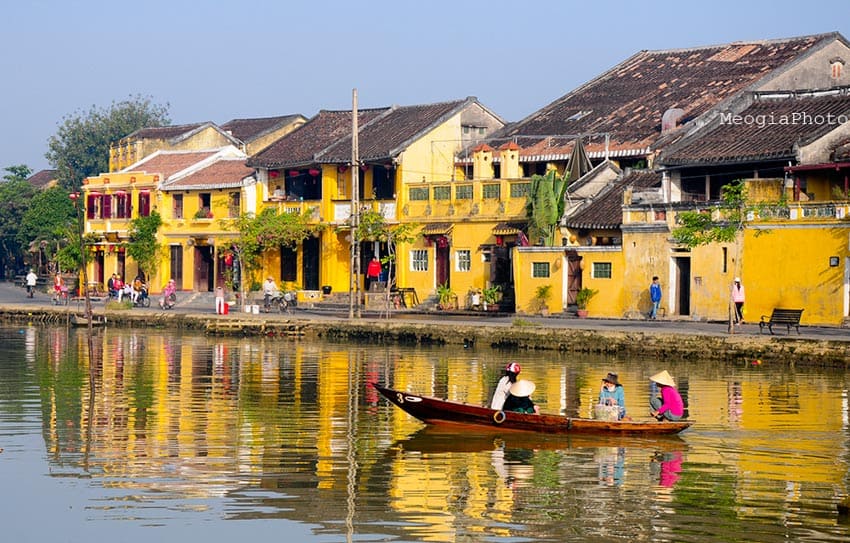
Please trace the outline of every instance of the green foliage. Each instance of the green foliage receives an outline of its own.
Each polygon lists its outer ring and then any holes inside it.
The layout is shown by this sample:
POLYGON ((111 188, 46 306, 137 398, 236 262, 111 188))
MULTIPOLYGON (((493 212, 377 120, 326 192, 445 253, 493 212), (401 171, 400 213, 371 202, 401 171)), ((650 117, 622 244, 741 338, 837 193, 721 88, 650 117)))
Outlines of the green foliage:
POLYGON ((446 282, 437 286, 437 293, 440 306, 447 309, 450 305, 455 295, 452 289, 448 285, 446 282))
POLYGON ((29 241, 21 239, 20 230, 23 218, 29 207, 29 201, 36 192, 35 188, 26 181, 18 179, 0 183, 0 252, 0 259, 10 266, 23 260, 28 246, 29 241))
POLYGON ((27 165, 15 165, 4 168, 7 173, 1 178, 5 181, 26 181, 32 173, 32 171, 27 165))
POLYGON ((260 271, 262 254, 266 251, 277 250, 282 246, 295 247, 305 239, 321 231, 325 225, 311 224, 314 210, 307 210, 303 214, 289 213, 279 213, 273 208, 266 208, 257 215, 250 213, 241 215, 231 222, 223 223, 224 228, 236 230, 239 234, 233 245, 233 251, 237 256, 241 266, 243 287, 257 285, 256 273, 260 271))
POLYGON ((565 194, 569 179, 569 173, 562 176, 557 176, 555 170, 550 170, 543 176, 533 174, 526 204, 526 214, 529 220, 529 238, 535 240, 543 237, 546 246, 554 246, 555 228, 563 215, 565 204, 565 194))
POLYGON ((539 324, 520 317, 512 319, 512 326, 517 327, 528 327, 532 328, 541 326, 539 324))
POLYGON ((130 221, 129 235, 130 241, 126 247, 126 254, 137 262, 140 270, 146 275, 157 269, 162 248, 157 239, 157 232, 162 224, 162 219, 158 212, 154 211, 147 217, 138 217, 130 221))
POLYGON ((577 292, 576 297, 576 304, 579 309, 583 310, 587 309, 587 307, 590 301, 599 291, 595 289, 584 287, 577 292))
POLYGON ((485 288, 482 291, 483 300, 489 304, 494 304, 498 302, 500 298, 501 294, 501 285, 493 285, 485 288))
POLYGON ((152 103, 151 98, 137 95, 120 102, 114 102, 107 108, 99 108, 94 106, 87 112, 80 111, 65 117, 56 134, 48 140, 48 151, 45 156, 57 170, 61 185, 68 190, 72 190, 80 186, 84 178, 108 171, 110 145, 140 128, 168 125, 170 121, 168 117, 168 105, 159 105, 152 103))
POLYGON ((46 248, 49 255, 53 254, 53 248, 68 243, 67 229, 75 224, 75 210, 67 191, 59 187, 52 187, 45 190, 36 192, 29 202, 29 206, 22 218, 18 235, 20 243, 25 245, 34 241, 47 242, 46 248))
POLYGON ((538 307, 538 310, 542 310, 548 307, 548 301, 551 295, 552 288, 552 284, 545 284, 537 287, 535 293, 534 299, 538 307))
POLYGON ((721 243, 732 243, 736 238, 737 234, 743 227, 746 218, 747 212, 754 208, 746 207, 746 189, 744 183, 739 180, 721 188, 721 194, 722 204, 712 209, 682 212, 678 216, 680 227, 674 229, 671 233, 674 241, 687 247, 693 248, 716 242, 721 243))

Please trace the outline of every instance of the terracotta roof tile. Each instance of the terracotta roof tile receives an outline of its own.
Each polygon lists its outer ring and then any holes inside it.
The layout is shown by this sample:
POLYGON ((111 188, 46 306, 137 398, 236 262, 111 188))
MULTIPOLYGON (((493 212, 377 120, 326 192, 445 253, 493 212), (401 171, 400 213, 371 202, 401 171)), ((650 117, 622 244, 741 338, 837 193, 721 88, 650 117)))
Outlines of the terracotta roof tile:
POLYGON ((659 163, 667 166, 678 165, 747 162, 757 160, 795 158, 797 144, 806 144, 838 128, 840 119, 850 120, 850 87, 827 92, 806 94, 792 93, 786 96, 766 93, 755 93, 753 103, 737 115, 721 116, 711 127, 695 133, 675 146, 671 147, 659 157, 659 163))
POLYGON ((44 169, 30 176, 27 180, 30 184, 38 188, 44 188, 51 182, 57 179, 58 174, 58 170, 50 169, 44 169))
POLYGON ((240 187, 244 179, 254 173, 254 169, 246 166, 244 158, 222 158, 209 165, 173 181, 167 181, 163 187, 163 190, 208 189, 240 187))
MULTIPOLYGON (((383 115, 360 127, 358 138, 360 159, 364 161, 389 159, 417 136, 441 123, 469 103, 470 99, 430 104, 407 106, 395 106, 383 115)), ((320 154, 319 161, 327 163, 337 163, 351 161, 351 136, 345 136, 320 154)))
MULTIPOLYGON (((634 154, 646 149, 661 135, 661 116, 670 108, 684 109, 682 123, 699 116, 721 101, 747 88, 772 71, 788 64, 819 44, 836 39, 836 33, 777 40, 735 43, 695 48, 640 52, 596 78, 501 132, 498 137, 513 139, 523 148, 521 153, 524 157, 562 155, 568 154, 574 134, 610 134, 609 148, 612 156, 634 154)), ((604 148, 604 137, 597 136, 586 139, 590 156, 598 156, 604 148)))
POLYGON ((159 174, 161 179, 165 179, 215 154, 217 150, 209 150, 208 151, 178 152, 165 151, 152 154, 141 161, 123 170, 121 170, 126 172, 133 171, 141 171, 150 174, 159 174))
POLYGON ((247 119, 233 119, 221 125, 222 130, 228 132, 233 136, 243 142, 248 142, 254 139, 280 127, 285 126, 303 117, 299 114, 292 115, 247 119))
MULTIPOLYGON (((322 151, 335 143, 340 139, 351 132, 352 120, 352 111, 329 111, 323 110, 300 127, 274 143, 257 154, 249 158, 248 165, 253 167, 274 168, 303 166, 317 163, 315 157, 322 151)), ((362 126, 390 109, 388 108, 358 110, 358 124, 362 126)))
POLYGON ((609 188, 595 197, 591 202, 564 221, 564 225, 571 228, 592 229, 618 229, 622 223, 623 215, 623 194, 625 189, 629 187, 638 188, 648 188, 661 184, 661 174, 650 170, 632 170, 611 184, 609 188))
POLYGON ((142 139, 170 139, 184 135, 196 130, 205 124, 210 123, 191 123, 193 124, 176 125, 157 127, 148 127, 137 130, 125 138, 121 139, 133 138, 142 139))

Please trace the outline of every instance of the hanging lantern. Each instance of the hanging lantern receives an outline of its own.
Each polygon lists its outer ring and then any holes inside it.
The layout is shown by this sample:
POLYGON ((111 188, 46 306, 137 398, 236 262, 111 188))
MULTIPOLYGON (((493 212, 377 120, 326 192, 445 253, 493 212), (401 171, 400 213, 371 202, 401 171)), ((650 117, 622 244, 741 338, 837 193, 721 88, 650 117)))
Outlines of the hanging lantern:
POLYGON ((233 258, 232 254, 226 254, 224 258, 224 262, 226 266, 231 266, 233 262, 233 258))
POLYGON ((300 171, 296 170, 290 170, 287 174, 291 177, 296 177, 300 175, 300 171))
POLYGON ((348 168, 348 166, 346 165, 341 165, 339 166, 338 167, 338 171, 339 173, 343 173, 347 172, 348 168))
POLYGON ((498 246, 502 246, 504 242, 504 240, 503 236, 499 235, 497 235, 496 238, 496 245, 498 246))
POLYGON ((312 168, 308 171, 311 176, 315 177, 319 175, 321 173, 320 170, 313 168, 312 168))
POLYGON ((273 179, 275 179, 279 177, 280 173, 279 171, 275 170, 270 170, 269 173, 269 177, 273 179))

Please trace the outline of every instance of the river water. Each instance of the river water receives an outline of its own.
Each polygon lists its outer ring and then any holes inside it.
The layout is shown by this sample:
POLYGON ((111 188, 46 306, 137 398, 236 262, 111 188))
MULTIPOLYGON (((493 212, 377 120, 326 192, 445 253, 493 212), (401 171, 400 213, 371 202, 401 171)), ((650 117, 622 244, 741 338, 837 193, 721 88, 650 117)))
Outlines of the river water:
POLYGON ((216 338, 152 330, 97 330, 90 344, 84 331, 74 329, 22 326, 0 328, 0 513, 4 541, 233 541, 246 536, 296 542, 381 541, 487 542, 590 541, 850 541, 850 524, 841 506, 848 492, 848 377, 841 371, 770 366, 753 359, 728 364, 630 359, 546 352, 498 352, 472 345, 465 349, 320 343, 276 338, 216 338), (638 419, 647 415, 648 376, 665 368, 676 377, 695 425, 677 438, 609 439, 440 432, 429 429, 381 399, 367 383, 382 382, 404 390, 484 405, 507 362, 516 360, 537 387, 534 398, 544 411, 587 416, 593 407, 602 375, 616 370, 625 386, 629 414, 638 419))

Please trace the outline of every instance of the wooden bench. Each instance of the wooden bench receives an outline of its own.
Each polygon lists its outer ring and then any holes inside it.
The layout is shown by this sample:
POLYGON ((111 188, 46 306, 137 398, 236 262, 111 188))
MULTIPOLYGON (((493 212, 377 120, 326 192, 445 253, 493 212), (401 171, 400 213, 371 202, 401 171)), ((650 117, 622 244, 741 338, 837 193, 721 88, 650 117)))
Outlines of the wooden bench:
POLYGON ((775 325, 785 325, 787 329, 787 333, 790 334, 790 327, 795 327, 799 335, 799 325, 803 309, 788 309, 774 308, 770 317, 762 315, 759 323, 760 335, 765 326, 767 326, 771 334, 775 334, 771 328, 775 325))

